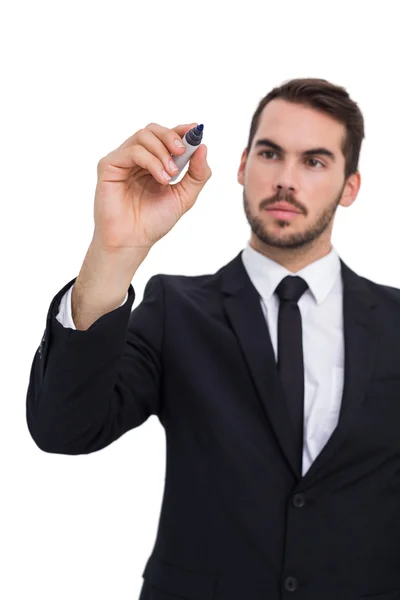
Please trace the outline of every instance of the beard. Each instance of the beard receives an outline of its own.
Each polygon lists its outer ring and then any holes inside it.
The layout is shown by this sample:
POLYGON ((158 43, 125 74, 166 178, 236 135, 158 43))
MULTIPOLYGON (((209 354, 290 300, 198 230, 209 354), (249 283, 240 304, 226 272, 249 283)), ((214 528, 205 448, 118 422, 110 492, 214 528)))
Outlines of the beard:
MULTIPOLYGON (((338 196, 323 210, 319 216, 302 231, 287 232, 287 235, 276 234, 273 229, 278 226, 281 231, 291 227, 291 221, 282 219, 274 219, 274 225, 265 222, 265 220, 252 214, 248 200, 245 193, 245 189, 243 189, 243 205, 247 220, 253 233, 260 242, 267 245, 278 248, 285 248, 292 249, 299 248, 309 245, 322 235, 325 230, 329 227, 333 219, 341 199, 345 184, 344 184, 338 196)), ((262 210, 269 206, 281 201, 286 201, 304 214, 304 209, 297 204, 289 194, 280 194, 267 202, 263 202, 261 206, 262 210)))

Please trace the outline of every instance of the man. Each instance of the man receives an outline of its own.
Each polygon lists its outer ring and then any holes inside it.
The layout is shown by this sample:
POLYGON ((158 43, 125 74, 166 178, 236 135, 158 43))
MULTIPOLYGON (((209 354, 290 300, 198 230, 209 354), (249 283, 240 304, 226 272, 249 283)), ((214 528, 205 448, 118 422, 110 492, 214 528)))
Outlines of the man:
MULTIPOLYGON (((356 198, 361 181, 357 163, 364 133, 362 114, 345 90, 323 80, 307 79, 290 81, 263 98, 253 118, 248 145, 243 153, 238 173, 252 238, 246 248, 214 274, 198 276, 155 275, 147 284, 142 303, 130 313, 135 295, 131 284, 122 304, 76 332, 70 298, 75 279, 57 293, 50 306, 44 338, 33 362, 27 400, 27 422, 33 438, 43 451, 70 454, 97 452, 156 413, 166 431, 167 461, 165 490, 156 543, 145 567, 140 600, 188 599, 197 600, 351 600, 355 599, 400 600, 400 290, 373 282, 354 273, 340 258, 330 240, 337 206, 350 206, 356 198)), ((201 171, 199 157, 191 176, 201 171)))

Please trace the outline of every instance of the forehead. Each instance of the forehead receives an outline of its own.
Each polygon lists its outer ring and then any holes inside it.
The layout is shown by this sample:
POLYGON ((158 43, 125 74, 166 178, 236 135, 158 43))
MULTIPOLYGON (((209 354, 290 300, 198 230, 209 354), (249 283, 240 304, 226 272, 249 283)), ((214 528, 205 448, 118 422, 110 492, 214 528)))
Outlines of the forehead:
POLYGON ((261 114, 258 128, 254 140, 264 137, 272 138, 276 142, 288 150, 300 151, 317 146, 328 146, 333 150, 340 150, 346 130, 344 124, 340 123, 330 116, 311 107, 293 103, 280 99, 274 99, 265 106, 261 114))

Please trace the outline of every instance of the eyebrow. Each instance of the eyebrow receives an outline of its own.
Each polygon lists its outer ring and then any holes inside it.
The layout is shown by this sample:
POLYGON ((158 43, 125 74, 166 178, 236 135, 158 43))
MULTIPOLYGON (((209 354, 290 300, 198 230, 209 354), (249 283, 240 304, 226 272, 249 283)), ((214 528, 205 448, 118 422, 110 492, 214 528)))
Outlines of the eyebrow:
MULTIPOLYGON (((324 155, 331 159, 334 163, 336 160, 335 154, 331 151, 324 147, 318 147, 316 148, 310 149, 303 152, 302 155, 305 157, 313 155, 324 155)), ((255 149, 260 146, 265 147, 269 147, 280 153, 285 154, 285 150, 280 146, 268 138, 258 139, 255 145, 255 149)))

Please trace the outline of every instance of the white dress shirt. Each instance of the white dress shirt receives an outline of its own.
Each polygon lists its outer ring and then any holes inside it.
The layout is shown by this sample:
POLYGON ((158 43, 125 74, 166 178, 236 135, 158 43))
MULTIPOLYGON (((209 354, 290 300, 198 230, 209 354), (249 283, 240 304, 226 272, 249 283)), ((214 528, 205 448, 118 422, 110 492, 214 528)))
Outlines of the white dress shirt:
MULTIPOLYGON (((303 476, 328 440, 337 424, 344 384, 344 346, 342 300, 343 295, 340 260, 337 252, 332 245, 330 253, 308 265, 296 273, 306 281, 309 287, 298 302, 302 320, 305 394, 304 401, 304 423, 303 476)), ((242 260, 249 277, 260 296, 260 302, 269 329, 271 340, 277 362, 277 335, 279 300, 275 290, 284 277, 294 274, 276 262, 253 249, 249 241, 242 253, 242 260)), ((56 318, 65 327, 76 329, 72 319, 71 302, 72 285, 62 297, 56 318)), ((128 297, 127 293, 120 307, 124 304, 128 297)))

